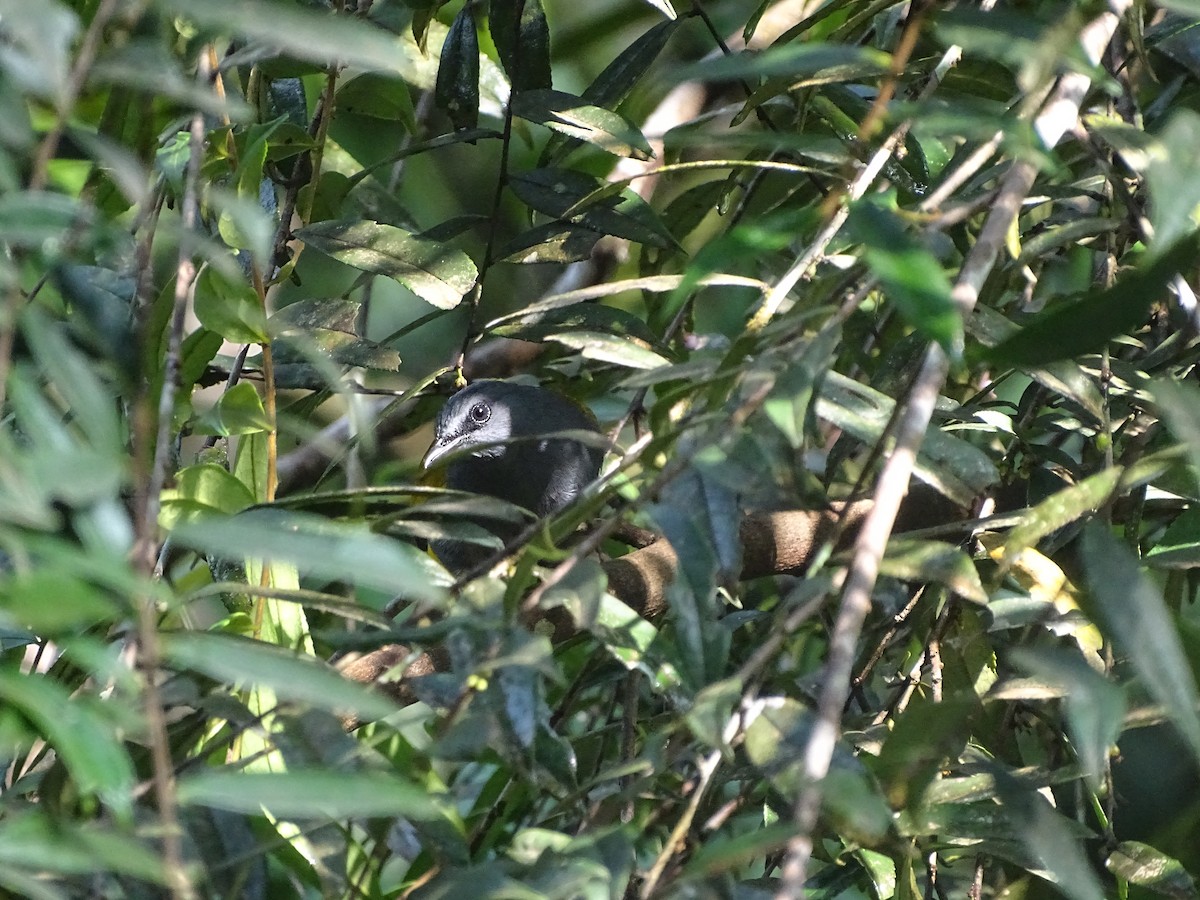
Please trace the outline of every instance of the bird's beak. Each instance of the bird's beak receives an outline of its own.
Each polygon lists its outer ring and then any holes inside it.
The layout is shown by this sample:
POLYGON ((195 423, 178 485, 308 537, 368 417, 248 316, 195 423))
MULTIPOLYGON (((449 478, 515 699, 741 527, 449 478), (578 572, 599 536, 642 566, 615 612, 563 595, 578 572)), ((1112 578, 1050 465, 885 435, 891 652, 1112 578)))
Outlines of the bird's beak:
POLYGON ((422 461, 422 469, 429 469, 444 457, 448 455, 458 448, 459 441, 453 439, 449 440, 441 440, 435 439, 426 453, 422 461))

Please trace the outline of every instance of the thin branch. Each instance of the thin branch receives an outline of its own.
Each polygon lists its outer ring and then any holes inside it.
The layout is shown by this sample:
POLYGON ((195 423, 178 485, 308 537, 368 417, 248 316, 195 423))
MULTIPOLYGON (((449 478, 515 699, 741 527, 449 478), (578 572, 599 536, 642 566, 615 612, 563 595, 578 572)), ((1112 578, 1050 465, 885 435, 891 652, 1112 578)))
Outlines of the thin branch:
MULTIPOLYGON (((140 494, 134 562, 146 576, 154 571, 157 554, 157 522, 161 495, 173 446, 171 433, 180 365, 185 319, 197 271, 193 260, 195 231, 199 218, 198 186, 205 139, 204 115, 197 111, 191 118, 189 152, 181 211, 181 224, 173 308, 157 414, 157 426, 151 470, 140 494)), ((161 658, 158 642, 157 607, 152 597, 145 596, 138 605, 138 663, 145 680, 143 697, 152 756, 155 797, 162 827, 163 856, 173 898, 181 900, 195 896, 183 866, 181 831, 178 819, 173 770, 162 703, 157 684, 161 658)), ((201 52, 196 79, 206 88, 212 76, 208 53, 201 52)))

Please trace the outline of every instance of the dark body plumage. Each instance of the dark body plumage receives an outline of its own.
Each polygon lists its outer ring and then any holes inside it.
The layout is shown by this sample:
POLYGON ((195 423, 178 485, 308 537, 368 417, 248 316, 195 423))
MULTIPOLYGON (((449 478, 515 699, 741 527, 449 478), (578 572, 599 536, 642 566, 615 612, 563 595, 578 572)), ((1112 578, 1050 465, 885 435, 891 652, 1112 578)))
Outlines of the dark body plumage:
MULTIPOLYGON (((502 499, 544 516, 562 509, 590 482, 598 476, 604 453, 600 448, 575 440, 545 436, 566 431, 598 431, 593 417, 571 401, 545 388, 501 381, 487 380, 474 383, 452 396, 437 417, 434 440, 423 461, 426 468, 453 454, 447 469, 447 487, 502 499)), ((458 552, 446 553, 446 542, 436 542, 434 551, 449 564, 458 552)), ((493 529, 503 541, 513 537, 512 529, 493 529)))

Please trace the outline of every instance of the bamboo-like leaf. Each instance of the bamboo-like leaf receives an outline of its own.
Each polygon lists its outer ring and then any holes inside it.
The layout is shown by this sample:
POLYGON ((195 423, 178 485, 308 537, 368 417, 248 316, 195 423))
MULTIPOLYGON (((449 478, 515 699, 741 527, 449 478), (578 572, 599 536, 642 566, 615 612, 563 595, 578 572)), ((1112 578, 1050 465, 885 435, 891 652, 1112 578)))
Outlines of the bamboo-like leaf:
POLYGON ((1026 548, 1032 547, 1045 536, 1094 512, 1109 499, 1121 480, 1122 471, 1118 466, 1098 472, 1079 483, 1056 492, 1023 515, 1020 523, 1014 527, 1004 542, 1002 565, 1005 569, 1015 561, 1026 548))
POLYGON ((383 695, 343 677, 331 668, 313 658, 295 654, 286 649, 263 642, 229 635, 200 632, 181 632, 163 636, 164 656, 175 666, 200 672, 231 686, 263 688, 282 698, 301 702, 339 714, 353 713, 362 717, 382 717, 394 712, 395 706, 383 695))
POLYGON ((85 698, 74 697, 61 685, 47 678, 29 676, 12 669, 0 669, 0 696, 10 708, 17 710, 31 721, 60 756, 81 792, 86 795, 95 795, 120 818, 127 819, 131 815, 135 779, 132 764, 118 735, 115 724, 85 698))
POLYGON ((267 810, 274 816, 296 819, 333 819, 378 817, 424 819, 439 819, 445 813, 425 789, 393 774, 361 772, 339 772, 320 769, 311 771, 265 772, 245 772, 225 770, 203 772, 181 779, 178 790, 179 800, 183 805, 201 805, 255 815, 267 810))
POLYGON ((1109 534, 1102 525, 1093 524, 1084 531, 1082 542, 1082 558, 1095 617, 1103 627, 1106 635, 1129 660, 1149 694, 1161 704, 1192 750, 1196 760, 1200 762, 1200 698, 1192 672, 1182 649, 1174 623, 1158 589, 1140 569, 1131 551, 1109 534))

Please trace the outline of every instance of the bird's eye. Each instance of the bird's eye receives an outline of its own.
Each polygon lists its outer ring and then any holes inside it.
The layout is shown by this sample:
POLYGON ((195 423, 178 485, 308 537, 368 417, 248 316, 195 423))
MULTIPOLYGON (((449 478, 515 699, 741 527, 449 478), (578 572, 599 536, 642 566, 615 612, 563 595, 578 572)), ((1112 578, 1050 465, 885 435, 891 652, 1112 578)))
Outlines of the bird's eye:
POLYGON ((477 424, 483 424, 490 418, 490 409, 488 405, 483 403, 478 403, 470 408, 469 415, 472 421, 477 424))

